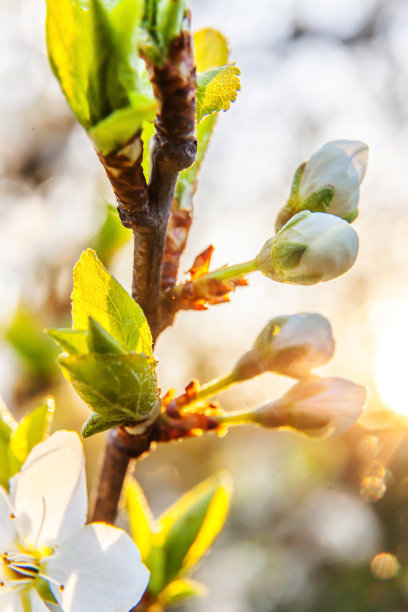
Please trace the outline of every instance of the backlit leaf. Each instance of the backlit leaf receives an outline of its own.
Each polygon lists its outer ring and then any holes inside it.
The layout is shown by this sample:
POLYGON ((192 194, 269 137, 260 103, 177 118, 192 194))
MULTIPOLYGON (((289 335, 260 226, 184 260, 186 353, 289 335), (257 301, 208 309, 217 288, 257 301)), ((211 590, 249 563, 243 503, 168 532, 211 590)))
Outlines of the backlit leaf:
POLYGON ((170 582, 168 585, 160 594, 157 601, 165 608, 183 603, 183 602, 194 597, 202 597, 207 595, 208 591, 205 585, 197 581, 189 579, 181 579, 170 582))
POLYGON ((228 63, 228 45, 226 39, 221 32, 212 28, 205 28, 194 33, 194 57, 197 73, 201 73, 211 69, 223 66, 228 63))
POLYGON ((142 561, 146 561, 150 551, 152 542, 152 534, 153 518, 146 499, 142 490, 138 483, 133 479, 128 479, 125 486, 125 496, 130 525, 130 532, 133 540, 138 548, 141 555, 142 561))
POLYGON ((45 332, 56 341, 63 351, 71 355, 84 354, 89 352, 87 340, 87 336, 88 332, 85 330, 77 330, 69 328, 63 328, 59 329, 46 329, 45 332))
POLYGON ((157 389, 154 360, 141 354, 102 354, 93 353, 85 355, 60 356, 59 361, 65 374, 78 394, 88 405, 92 410, 107 420, 114 420, 121 419, 123 424, 130 424, 145 419, 151 412, 156 402, 157 396, 157 389))
POLYGON ((203 117, 215 111, 228 110, 231 102, 235 101, 237 96, 237 92, 240 88, 239 76, 240 72, 239 68, 231 64, 213 69, 197 75, 197 87, 196 108, 197 122, 200 122, 203 117))
POLYGON ((123 424, 123 419, 114 419, 108 420, 101 416, 97 414, 92 414, 83 425, 81 432, 82 437, 85 438, 89 437, 98 433, 100 433, 117 426, 123 424))
POLYGON ((49 400, 32 411, 22 418, 18 425, 17 429, 11 433, 9 448, 11 452, 9 464, 10 473, 9 478, 19 471, 26 458, 34 446, 42 441, 47 437, 49 433, 54 412, 54 402, 49 400))
POLYGON ((158 522, 159 528, 164 539, 163 547, 166 562, 165 575, 167 582, 182 574, 194 565, 206 551, 222 528, 227 515, 232 489, 229 474, 221 473, 204 481, 187 493, 162 515, 158 522))
POLYGON ((109 273, 98 259, 94 251, 88 249, 81 256, 74 269, 74 287, 72 295, 72 313, 74 329, 84 330, 88 328, 88 319, 91 315, 122 347, 125 352, 135 351, 151 355, 152 351, 152 342, 150 330, 142 310, 125 290, 109 273))

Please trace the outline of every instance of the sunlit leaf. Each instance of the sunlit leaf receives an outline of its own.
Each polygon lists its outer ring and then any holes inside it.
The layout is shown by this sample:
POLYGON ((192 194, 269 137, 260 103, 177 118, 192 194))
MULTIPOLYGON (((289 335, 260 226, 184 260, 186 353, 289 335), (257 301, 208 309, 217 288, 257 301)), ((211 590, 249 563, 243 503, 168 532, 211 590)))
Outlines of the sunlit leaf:
POLYGON ((9 464, 9 442, 12 432, 17 429, 18 425, 2 400, 0 398, 0 485, 7 489, 8 489, 8 481, 10 477, 9 464))
POLYGON ((98 433, 100 433, 117 426, 123 424, 123 419, 112 419, 108 420, 101 416, 96 414, 92 414, 83 425, 81 432, 82 437, 85 438, 89 437, 98 433))
POLYGON ((130 424, 145 419, 151 412, 156 402, 157 396, 157 389, 154 360, 141 354, 99 354, 94 353, 86 355, 80 355, 60 356, 59 361, 64 372, 78 394, 88 405, 95 412, 107 420, 122 420, 123 424, 130 424))
POLYGON ((144 175, 147 183, 149 182, 150 166, 150 149, 149 151, 150 142, 155 132, 155 128, 154 123, 150 122, 143 123, 143 128, 141 137, 143 142, 143 149, 142 166, 144 175))
POLYGON ((88 344, 89 352, 102 354, 105 353, 116 353, 123 354, 123 351, 119 343, 92 317, 89 317, 87 340, 88 344))
POLYGON ((159 528, 164 539, 163 547, 166 564, 165 571, 166 583, 183 573, 196 563, 209 547, 222 528, 227 515, 232 489, 231 481, 229 475, 225 473, 221 473, 204 481, 187 493, 162 515, 158 522, 159 528))
POLYGON ((91 315, 122 347, 124 351, 131 351, 142 352, 150 356, 152 349, 152 341, 149 327, 142 310, 125 290, 109 273, 98 259, 94 251, 88 249, 81 256, 74 269, 74 287, 72 295, 72 313, 74 329, 84 330, 88 328, 88 319, 91 315))
POLYGON ((240 90, 240 83, 239 76, 240 72, 239 68, 231 64, 210 70, 197 75, 197 86, 196 109, 197 121, 200 122, 203 117, 215 111, 228 110, 231 102, 235 101, 237 96, 237 91, 240 90))
POLYGON ((71 355, 84 354, 89 352, 87 340, 88 331, 84 330, 77 330, 69 328, 61 328, 59 329, 46 329, 45 332, 56 341, 63 351, 71 355))
POLYGON ((207 595, 208 591, 205 585, 197 581, 189 579, 181 579, 170 582, 168 585, 160 594, 157 601, 165 608, 183 603, 187 600, 196 597, 202 597, 207 595))
POLYGON ((34 446, 44 440, 49 434, 52 420, 54 413, 54 402, 49 400, 32 411, 22 418, 18 425, 17 429, 11 433, 9 444, 10 453, 9 464, 10 473, 9 478, 19 471, 21 466, 34 446))
POLYGON ((223 66, 228 63, 228 47, 227 42, 222 33, 215 29, 211 28, 205 28, 194 33, 194 56, 197 72, 201 73, 211 69, 223 66))
POLYGON ((150 551, 152 542, 152 536, 153 518, 146 499, 142 490, 138 483, 133 479, 128 479, 125 486, 125 496, 130 525, 131 536, 139 550, 142 559, 145 563, 150 551))
POLYGON ((89 134, 99 151, 104 155, 114 151, 127 142, 141 129, 145 121, 153 120, 155 114, 156 108, 154 100, 142 94, 139 94, 134 107, 129 106, 113 111, 89 130, 89 134))

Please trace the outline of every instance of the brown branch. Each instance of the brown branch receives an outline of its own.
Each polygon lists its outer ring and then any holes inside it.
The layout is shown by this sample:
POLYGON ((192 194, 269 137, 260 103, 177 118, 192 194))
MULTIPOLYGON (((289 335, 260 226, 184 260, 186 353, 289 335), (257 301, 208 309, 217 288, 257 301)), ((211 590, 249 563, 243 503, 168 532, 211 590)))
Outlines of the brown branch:
MULTIPOLYGON (((171 42, 165 63, 161 66, 153 65, 148 66, 154 94, 160 108, 155 123, 156 131, 151 148, 151 175, 147 191, 141 165, 142 147, 132 155, 126 152, 123 160, 123 150, 112 158, 101 158, 116 194, 119 212, 123 223, 134 230, 134 253, 132 295, 142 308, 150 326, 154 343, 163 327, 161 319, 161 273, 167 227, 176 184, 179 172, 193 164, 195 160, 197 145, 195 134, 195 106, 196 78, 190 33, 183 32, 171 42)), ((122 428, 112 429, 108 436, 93 518, 100 521, 114 522, 120 495, 130 458, 138 457, 149 450, 154 426, 151 426, 143 435, 132 435, 122 428)))

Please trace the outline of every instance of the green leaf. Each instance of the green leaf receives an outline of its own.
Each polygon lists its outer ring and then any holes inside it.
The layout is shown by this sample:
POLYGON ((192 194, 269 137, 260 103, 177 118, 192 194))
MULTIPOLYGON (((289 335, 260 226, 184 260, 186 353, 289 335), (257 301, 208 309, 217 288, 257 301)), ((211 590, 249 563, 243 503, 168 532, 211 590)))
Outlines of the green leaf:
POLYGON ((78 120, 90 134, 98 148, 104 155, 127 142, 139 130, 146 115, 150 116, 154 105, 152 89, 147 78, 144 63, 138 56, 138 40, 144 8, 144 0, 47 0, 47 19, 46 26, 48 53, 51 65, 72 110, 78 120))
POLYGON ((115 339, 126 352, 135 351, 144 353, 148 355, 152 355, 152 340, 149 327, 142 310, 125 290, 109 273, 98 259, 94 251, 88 249, 81 256, 74 269, 74 287, 72 295, 72 313, 74 329, 84 330, 88 328, 88 318, 92 317, 115 339))
POLYGON ((182 32, 184 18, 186 11, 186 0, 157 0, 157 16, 156 20, 157 26, 157 32, 164 46, 165 54, 171 42, 171 41, 182 32))
POLYGON ((89 352, 87 340, 88 331, 84 330, 77 330, 69 328, 62 328, 58 329, 48 329, 44 330, 48 335, 56 341, 63 351, 71 355, 84 354, 89 352))
POLYGON ((82 437, 87 438, 95 434, 100 433, 117 426, 123 424, 123 419, 114 419, 108 420, 101 416, 96 414, 92 414, 87 420, 83 426, 81 432, 82 437))
POLYGON ((124 227, 121 222, 115 206, 104 201, 106 209, 106 215, 103 223, 95 237, 93 239, 91 245, 96 252, 98 257, 104 265, 109 265, 112 258, 119 249, 131 239, 132 235, 132 230, 124 227))
POLYGON ((230 103, 236 100, 237 92, 240 88, 239 76, 240 72, 239 68, 232 64, 213 69, 197 75, 197 87, 196 108, 197 122, 200 122, 204 116, 213 112, 223 110, 225 111, 229 109, 230 103))
POLYGON ((55 360, 57 353, 54 343, 44 334, 41 326, 36 316, 26 308, 20 305, 15 314, 9 327, 5 332, 5 336, 7 340, 18 354, 29 373, 33 376, 44 378, 48 378, 52 376, 56 373, 56 367, 55 360))
POLYGON ((194 33, 194 57, 197 73, 205 72, 211 69, 226 65, 228 62, 228 45, 226 39, 221 32, 212 28, 204 28, 194 33))
POLYGON ((170 582, 168 585, 160 594, 157 601, 165 608, 183 603, 187 600, 193 598, 207 596, 208 591, 205 585, 197 581, 189 579, 181 579, 170 582))
POLYGON ((89 134, 97 149, 104 155, 106 155, 116 150, 131 139, 142 127, 144 121, 152 121, 155 115, 156 108, 154 100, 140 93, 134 100, 135 107, 129 106, 114 111, 89 130, 89 134))
POLYGON ((149 182, 150 168, 150 152, 149 148, 150 142, 155 132, 155 128, 154 123, 148 122, 143 124, 143 128, 141 137, 143 142, 143 149, 142 166, 144 175, 147 183, 149 182))
POLYGON ((121 420, 122 424, 132 424, 147 418, 155 405, 157 398, 157 387, 155 371, 155 361, 141 354, 93 354, 81 355, 60 356, 59 361, 64 373, 70 381, 77 393, 88 405, 91 409, 106 420, 111 421, 121 420))
POLYGON ((229 475, 225 473, 219 473, 201 483, 182 497, 162 515, 158 522, 159 528, 164 539, 163 548, 165 555, 165 585, 177 576, 181 575, 194 565, 207 550, 222 528, 227 515, 232 489, 231 481, 229 475))
POLYGON ((9 442, 12 432, 17 429, 18 425, 2 400, 0 398, 0 484, 8 491, 8 481, 10 477, 9 462, 9 442))
POLYGON ((89 352, 102 354, 107 353, 116 353, 123 354, 123 350, 119 344, 91 315, 88 320, 88 332, 87 339, 89 352))
POLYGON ((133 479, 127 479, 125 487, 125 493, 126 505, 129 517, 131 536, 139 550, 143 562, 145 562, 151 550, 152 542, 153 518, 146 499, 142 490, 138 483, 133 479))
POLYGON ((44 403, 22 418, 18 425, 17 429, 12 432, 10 437, 9 446, 10 455, 9 460, 9 478, 19 471, 33 447, 45 439, 49 434, 51 423, 54 413, 54 402, 50 400, 44 403))

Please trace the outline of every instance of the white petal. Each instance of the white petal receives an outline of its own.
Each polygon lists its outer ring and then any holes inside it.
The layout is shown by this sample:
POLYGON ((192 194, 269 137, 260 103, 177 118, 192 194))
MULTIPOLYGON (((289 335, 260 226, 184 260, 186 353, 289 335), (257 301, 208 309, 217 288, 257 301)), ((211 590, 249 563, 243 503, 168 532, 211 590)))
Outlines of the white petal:
POLYGON ((29 592, 30 601, 31 605, 31 611, 29 612, 49 612, 49 609, 35 589, 31 588, 29 592))
POLYGON ((124 531, 102 523, 89 524, 62 546, 59 550, 47 563, 45 572, 65 587, 62 591, 57 587, 51 586, 54 595, 65 612, 128 612, 138 603, 147 587, 150 574, 141 561, 139 551, 131 539, 124 531))
POLYGON ((16 533, 15 522, 12 516, 12 510, 7 493, 1 485, 0 487, 0 552, 5 552, 14 548, 12 543, 14 542, 16 533))
POLYGON ((4 592, 0 591, 0 610, 3 612, 24 612, 24 610, 20 596, 17 591, 13 590, 14 591, 10 591, 4 592))
POLYGON ((10 482, 10 495, 16 518, 17 528, 27 543, 36 546, 47 546, 62 542, 83 526, 86 520, 87 502, 83 449, 78 435, 74 432, 58 431, 43 442, 34 447, 20 471, 10 482))

